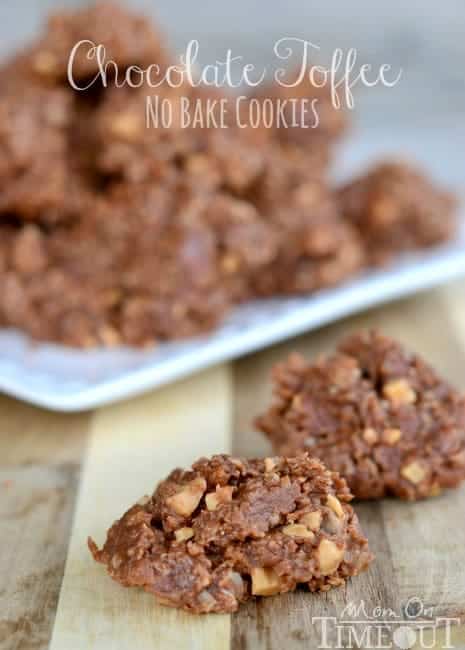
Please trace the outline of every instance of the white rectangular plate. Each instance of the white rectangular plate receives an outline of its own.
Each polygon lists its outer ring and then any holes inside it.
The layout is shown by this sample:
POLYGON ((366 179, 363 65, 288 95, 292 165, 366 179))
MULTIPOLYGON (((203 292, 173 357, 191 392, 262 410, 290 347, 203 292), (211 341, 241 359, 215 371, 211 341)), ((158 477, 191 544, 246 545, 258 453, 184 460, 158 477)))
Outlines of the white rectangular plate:
MULTIPOLYGON (((232 359, 370 307, 377 305, 436 286, 465 273, 465 227, 456 240, 446 246, 424 253, 408 257, 384 271, 367 273, 351 283, 306 297, 256 302, 236 309, 222 327, 210 335, 198 339, 165 344, 151 350, 126 349, 81 351, 54 345, 34 343, 16 331, 0 330, 0 390, 38 405, 61 411, 77 411, 95 407, 152 389, 214 364, 232 359)), ((363 140, 363 145, 351 150, 344 163, 347 169, 358 166, 361 158, 365 161, 376 155, 377 146, 370 146, 370 141, 363 140)))

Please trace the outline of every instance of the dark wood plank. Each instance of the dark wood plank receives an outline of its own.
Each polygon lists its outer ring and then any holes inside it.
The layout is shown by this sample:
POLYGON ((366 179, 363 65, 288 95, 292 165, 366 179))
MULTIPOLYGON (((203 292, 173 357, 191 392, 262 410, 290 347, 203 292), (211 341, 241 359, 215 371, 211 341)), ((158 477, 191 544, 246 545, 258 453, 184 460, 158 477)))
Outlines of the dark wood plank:
POLYGON ((0 563, 0 650, 42 650, 48 647, 63 574, 77 483, 78 466, 73 463, 52 466, 29 465, 17 468, 11 467, 0 470, 0 538, 1 542, 0 563))
POLYGON ((48 647, 63 574, 80 467, 90 425, 91 413, 68 415, 49 412, 0 395, 0 650, 41 650, 48 647))

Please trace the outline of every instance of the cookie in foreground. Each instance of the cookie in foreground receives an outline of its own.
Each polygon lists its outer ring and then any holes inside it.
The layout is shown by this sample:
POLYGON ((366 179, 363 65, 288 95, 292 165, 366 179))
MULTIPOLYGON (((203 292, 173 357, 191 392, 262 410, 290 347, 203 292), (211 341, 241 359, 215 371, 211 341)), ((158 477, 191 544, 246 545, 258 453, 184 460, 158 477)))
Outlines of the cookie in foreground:
POLYGON ((399 343, 377 332, 354 334, 343 341, 333 355, 321 358, 312 364, 295 354, 276 367, 273 374, 275 399, 269 410, 256 420, 257 427, 268 436, 277 453, 294 455, 305 450, 345 477, 355 497, 365 499, 393 496, 411 500, 437 495, 444 488, 457 487, 465 478, 465 398, 437 374, 425 361, 403 349, 399 343))
POLYGON ((177 469, 158 485, 153 495, 145 498, 126 512, 109 530, 102 550, 89 538, 89 547, 95 560, 105 565, 111 577, 125 586, 140 586, 152 594, 163 604, 184 609, 195 613, 234 612, 242 602, 253 596, 269 596, 294 590, 299 585, 307 586, 312 591, 326 591, 365 569, 373 558, 355 512, 349 504, 352 496, 344 480, 307 454, 294 458, 271 458, 248 460, 222 455, 199 459, 189 470, 177 469))

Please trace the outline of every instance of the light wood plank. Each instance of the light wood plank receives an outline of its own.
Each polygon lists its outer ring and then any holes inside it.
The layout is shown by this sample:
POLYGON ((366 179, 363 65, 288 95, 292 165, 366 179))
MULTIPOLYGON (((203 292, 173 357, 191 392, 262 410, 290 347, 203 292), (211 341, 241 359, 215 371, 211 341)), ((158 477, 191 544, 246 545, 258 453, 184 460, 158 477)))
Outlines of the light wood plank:
POLYGON ((56 413, 38 408, 0 394, 0 467, 33 464, 48 464, 79 463, 85 448, 90 418, 90 413, 68 414, 56 413))
MULTIPOLYGON (((433 609, 433 615, 465 616, 465 522, 462 515, 465 510, 465 488, 445 494, 440 498, 416 504, 406 504, 391 499, 376 504, 360 503, 355 506, 377 559, 368 572, 349 582, 346 586, 323 595, 314 595, 304 592, 253 602, 242 608, 232 621, 232 646, 234 650, 259 649, 274 650, 317 647, 321 641, 320 628, 312 623, 312 616, 338 616, 349 602, 360 603, 363 599, 368 612, 378 605, 392 609, 401 615, 409 597, 416 596, 433 609), (443 534, 450 529, 454 521, 454 534, 443 534)), ((239 361, 235 367, 234 383, 236 394, 234 416, 236 433, 234 441, 235 452, 251 456, 269 452, 269 444, 258 434, 253 432, 252 419, 268 406, 271 397, 270 370, 276 362, 283 359, 294 349, 311 358, 332 349, 341 337, 356 329, 376 327, 423 355, 451 381, 465 388, 465 293, 461 284, 446 291, 436 291, 352 318, 239 361)))
POLYGON ((201 455, 225 451, 230 449, 231 395, 230 371, 225 365, 153 394, 101 410, 94 417, 88 453, 83 474, 65 573, 50 650, 85 650, 100 649, 125 650, 132 648, 165 650, 227 650, 230 640, 229 616, 196 617, 156 605, 154 598, 138 590, 126 589, 111 581, 101 566, 94 563, 86 547, 86 537, 91 534, 99 543, 103 541, 106 528, 129 506, 142 495, 151 492, 156 482, 167 474, 175 465, 186 466, 201 455))

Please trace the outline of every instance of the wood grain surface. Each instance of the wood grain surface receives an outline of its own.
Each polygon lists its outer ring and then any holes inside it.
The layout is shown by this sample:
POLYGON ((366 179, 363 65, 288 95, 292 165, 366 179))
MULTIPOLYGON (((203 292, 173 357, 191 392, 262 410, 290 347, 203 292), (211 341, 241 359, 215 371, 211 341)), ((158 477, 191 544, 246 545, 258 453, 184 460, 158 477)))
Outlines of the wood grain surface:
MULTIPOLYGON (((295 349, 310 357, 331 349, 340 336, 360 327, 378 327, 427 357, 450 380, 465 389, 465 285, 459 284, 379 309, 320 330, 225 366, 221 366, 154 393, 88 414, 62 415, 45 412, 4 397, 0 401, 0 650, 41 650, 50 646, 51 650, 133 649, 252 650, 314 649, 321 644, 321 626, 313 617, 340 616, 347 604, 364 602, 367 612, 380 605, 404 617, 420 598, 430 617, 456 617, 463 623, 452 628, 450 647, 465 648, 465 488, 420 503, 410 504, 389 500, 371 504, 354 504, 377 557, 369 571, 340 588, 321 595, 302 592, 249 602, 236 615, 196 617, 158 606, 149 595, 120 587, 108 578, 103 568, 92 561, 85 544, 89 534, 100 544, 110 523, 176 465, 186 465, 200 455, 232 450, 237 454, 260 455, 269 451, 266 441, 252 429, 251 420, 270 400, 269 372, 273 364, 295 349)), ((448 640, 445 630, 425 633, 422 646, 443 648, 448 640)), ((343 647, 369 647, 362 623, 357 628, 360 643, 353 639, 343 647)))
POLYGON ((105 648, 125 650, 131 647, 186 650, 190 649, 221 650, 229 647, 230 621, 228 616, 194 617, 156 604, 150 595, 123 589, 106 577, 102 568, 93 561, 86 546, 87 536, 92 535, 99 543, 103 542, 108 524, 118 518, 122 512, 144 495, 152 492, 155 485, 173 466, 188 466, 199 456, 231 449, 231 385, 229 368, 220 367, 147 396, 99 411, 92 420, 91 437, 82 478, 70 546, 50 650, 73 650, 105 648))

